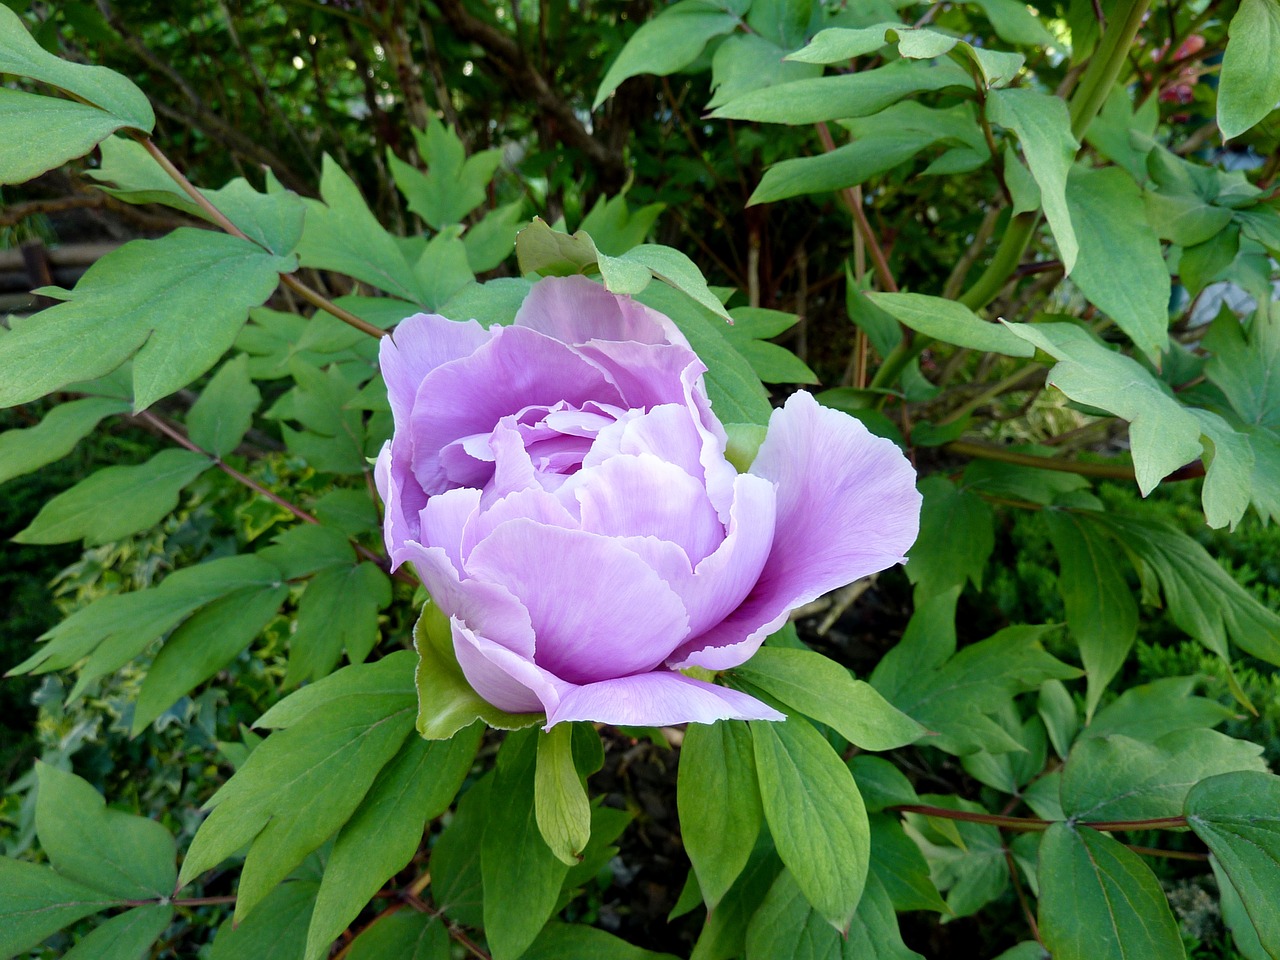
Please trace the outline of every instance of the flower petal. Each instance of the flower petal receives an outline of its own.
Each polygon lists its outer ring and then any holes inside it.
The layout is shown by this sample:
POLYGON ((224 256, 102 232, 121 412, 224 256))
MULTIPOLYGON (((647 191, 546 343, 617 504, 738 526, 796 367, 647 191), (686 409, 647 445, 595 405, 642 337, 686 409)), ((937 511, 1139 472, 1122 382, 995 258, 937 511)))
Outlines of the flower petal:
POLYGON ((725 531, 709 501, 702 483, 677 466, 648 453, 637 456, 618 455, 579 472, 566 484, 564 491, 571 491, 581 506, 582 529, 610 537, 651 536, 680 545, 691 562, 695 564, 714 551, 724 541, 725 531))
POLYGON ((578 351, 598 366, 617 387, 627 407, 645 409, 666 403, 684 403, 686 382, 697 382, 707 368, 688 347, 675 344, 650 344, 593 340, 577 347, 578 351))
POLYGON ((562 693, 572 689, 571 685, 565 683, 504 646, 477 634, 454 616, 450 621, 456 656, 467 682, 485 700, 494 706, 511 713, 520 713, 550 711, 558 706, 562 693))
POLYGON ((420 533, 418 539, 423 545, 442 548, 454 566, 460 577, 463 573, 462 548, 465 528, 468 522, 478 511, 480 506, 481 491, 469 488, 457 488, 429 498, 419 515, 420 533))
POLYGON ((375 484, 384 503, 384 540, 391 562, 393 571, 409 558, 403 547, 408 541, 418 541, 420 534, 420 511, 425 506, 427 498, 411 472, 406 459, 398 457, 394 452, 396 440, 384 444, 375 464, 374 474, 375 484))
POLYGON ((493 336, 476 321, 458 322, 433 314, 417 314, 401 321, 390 336, 381 339, 379 353, 379 361, 397 427, 407 426, 410 411, 419 386, 431 371, 444 364, 470 355, 493 336))
POLYGON ((469 575, 504 587, 527 608, 536 639, 536 663, 572 683, 586 683, 647 671, 662 662, 687 634, 688 620, 679 598, 649 566, 618 542, 592 534, 517 518, 501 525, 473 549, 466 562, 469 575))
POLYGON ((620 725, 664 726, 689 722, 710 723, 723 719, 762 720, 784 720, 785 716, 745 693, 696 680, 675 672, 655 671, 580 686, 570 689, 562 695, 558 706, 548 712, 548 728, 560 722, 578 720, 620 725))
POLYGON ((762 575, 747 599, 721 622, 684 647, 673 662, 722 669, 746 661, 768 634, 783 624, 790 610, 836 588, 900 562, 918 534, 920 501, 913 468, 893 442, 871 435, 861 423, 840 412, 819 406, 809 393, 799 392, 773 413, 767 436, 749 473, 777 483, 776 533, 762 575))
POLYGON ((612 294, 602 286, 583 276, 579 275, 561 278, 545 278, 534 285, 518 310, 514 322, 515 326, 533 329, 569 345, 580 345, 592 340, 632 341, 649 344, 674 343, 688 346, 687 341, 669 318, 627 297, 612 294))
POLYGON ((614 404, 620 400, 617 389, 604 377, 600 370, 562 343, 524 327, 501 328, 488 342, 468 356, 436 368, 422 381, 415 398, 408 428, 413 438, 412 468, 426 493, 439 493, 451 485, 440 462, 441 450, 455 440, 479 433, 489 433, 503 416, 514 415, 529 405, 552 405, 562 400, 576 407, 594 399, 614 404))

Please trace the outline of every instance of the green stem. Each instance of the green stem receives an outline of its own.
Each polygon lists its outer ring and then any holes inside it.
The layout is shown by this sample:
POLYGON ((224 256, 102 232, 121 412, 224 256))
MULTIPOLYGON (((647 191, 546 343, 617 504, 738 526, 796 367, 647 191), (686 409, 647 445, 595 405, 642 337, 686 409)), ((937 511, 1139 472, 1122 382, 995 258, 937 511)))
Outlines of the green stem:
POLYGON ((1085 133, 1110 93, 1127 61, 1128 54, 1150 4, 1150 0, 1127 0, 1114 14, 1110 24, 1101 37, 1097 48, 1069 104, 1072 134, 1079 140, 1085 133))
POLYGON ((1135 475, 1131 465, 1070 461, 1021 453, 997 445, 968 441, 956 441, 946 445, 946 451, 971 458, 984 459, 1099 478, 1133 480, 1135 475))
POLYGON ((960 419, 1007 391, 1011 390, 1031 375, 1044 369, 1041 364, 1032 363, 1023 366, 1013 374, 999 381, 967 402, 956 408, 936 423, 939 426, 947 425, 960 419))
POLYGON ((1019 265, 1033 234, 1039 219, 1039 212, 1023 212, 1011 218, 992 259, 976 282, 959 298, 959 302, 976 312, 994 300, 1019 265))

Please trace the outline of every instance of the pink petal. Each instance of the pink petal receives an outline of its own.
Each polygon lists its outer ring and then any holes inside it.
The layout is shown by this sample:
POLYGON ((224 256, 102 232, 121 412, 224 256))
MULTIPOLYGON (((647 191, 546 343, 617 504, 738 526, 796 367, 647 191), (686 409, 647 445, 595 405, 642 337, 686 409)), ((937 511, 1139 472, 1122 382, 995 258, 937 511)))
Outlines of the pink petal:
POLYGON ((558 706, 562 693, 573 688, 531 662, 503 646, 473 632, 457 617, 450 619, 455 651, 460 666, 469 684, 482 698, 494 706, 511 713, 543 712, 551 710, 558 706))
POLYGON ((444 364, 469 355, 490 339, 491 333, 483 329, 477 321, 456 322, 434 314, 417 314, 401 321, 390 336, 380 341, 379 360, 397 428, 407 426, 410 411, 419 386, 431 371, 444 364))
POLYGON ((536 639, 536 663, 567 681, 584 683, 647 671, 662 662, 687 634, 688 620, 678 596, 637 556, 615 541, 585 532, 540 524, 526 519, 514 519, 498 527, 472 551, 466 562, 469 575, 505 587, 528 611, 536 639))
POLYGON ((583 276, 573 276, 562 278, 546 278, 535 284, 517 312, 514 322, 515 326, 530 328, 570 345, 580 345, 592 340, 632 341, 652 344, 668 342, 688 346, 684 337, 667 317, 627 297, 611 294, 602 286, 583 276))
POLYGON ((548 712, 547 729, 560 722, 578 720, 620 725, 664 726, 689 722, 710 723, 723 719, 762 720, 784 720, 785 716, 745 693, 692 679, 675 672, 656 671, 579 686, 563 693, 558 706, 548 712))
POLYGON ((427 493, 442 492, 450 483, 439 460, 442 449, 458 439, 492 431, 499 420, 532 405, 552 405, 562 400, 576 407, 594 399, 614 404, 620 400, 617 390, 594 365, 563 344, 524 327, 501 328, 488 342, 468 356, 435 368, 422 382, 415 397, 409 427, 413 439, 412 468, 427 493))
POLYGON ((685 382, 696 382, 708 368, 688 347, 674 344, 651 344, 594 340, 578 347, 579 352, 598 366, 618 388, 626 407, 646 409, 665 403, 682 403, 685 398, 685 382))
POLYGON ((809 393, 798 392, 773 414, 767 436, 749 473, 777 483, 776 534, 762 574, 748 598, 724 620, 684 647, 673 662, 722 669, 746 661, 768 634, 782 625, 790 610, 829 591, 905 560, 904 554, 917 537, 921 497, 915 487, 915 471, 893 442, 871 435, 861 423, 840 412, 819 406, 809 393))
POLYGON ((457 488, 429 498, 419 516, 420 535, 417 539, 425 545, 443 548, 459 575, 463 572, 461 553, 464 528, 468 522, 479 510, 481 494, 479 490, 467 488, 457 488))
POLYGON ((394 570, 409 558, 405 553, 404 546, 408 541, 417 541, 420 535, 419 514, 426 503, 427 497, 410 471, 406 460, 396 457, 393 452, 395 440, 385 443, 375 464, 374 474, 375 484, 384 503, 384 541, 394 570))

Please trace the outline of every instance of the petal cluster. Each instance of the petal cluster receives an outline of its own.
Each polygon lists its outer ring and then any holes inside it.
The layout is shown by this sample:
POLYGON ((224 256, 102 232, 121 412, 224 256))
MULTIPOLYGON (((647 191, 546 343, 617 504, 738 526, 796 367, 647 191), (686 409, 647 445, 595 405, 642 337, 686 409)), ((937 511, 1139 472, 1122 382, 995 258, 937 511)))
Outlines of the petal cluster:
POLYGON ((781 719, 776 711, 746 694, 684 675, 683 668, 725 669, 745 662, 794 607, 901 560, 917 534, 920 501, 912 468, 892 442, 871 436, 859 422, 798 392, 775 414, 751 471, 740 475, 724 457, 726 437, 701 384, 705 367, 669 319, 584 277, 546 278, 535 284, 511 326, 483 327, 425 314, 406 319, 382 345, 381 362, 396 426, 377 463, 375 478, 385 503, 385 538, 394 566, 411 561, 435 602, 449 615, 458 664, 477 694, 505 712, 545 712, 548 726, 567 720, 646 725, 737 719, 781 719))

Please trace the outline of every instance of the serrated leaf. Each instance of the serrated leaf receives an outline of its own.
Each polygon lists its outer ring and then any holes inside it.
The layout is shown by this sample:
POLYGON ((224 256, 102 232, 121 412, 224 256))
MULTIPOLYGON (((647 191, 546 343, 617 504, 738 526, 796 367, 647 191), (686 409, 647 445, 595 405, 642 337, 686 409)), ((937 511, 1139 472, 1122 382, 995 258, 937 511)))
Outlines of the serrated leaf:
POLYGON ((876 877, 868 877, 866 888, 846 936, 832 929, 810 905, 791 871, 783 871, 774 882, 747 929, 745 959, 750 960, 924 960, 921 956, 904 945, 893 905, 887 893, 876 877))
POLYGON ((739 23, 745 4, 731 0, 681 0, 647 21, 633 34, 605 73, 592 105, 592 110, 597 109, 626 79, 640 74, 669 75, 692 63, 712 38, 732 32, 739 23))
POLYGON ((1217 120, 1224 139, 1230 139, 1244 133, 1268 115, 1280 100, 1280 6, 1273 0, 1242 0, 1229 25, 1229 40, 1223 58, 1217 98, 1217 120))
POLYGON ((245 764, 208 804, 214 810, 198 830, 183 866, 180 883, 184 884, 252 841, 241 877, 236 907, 245 917, 301 860, 349 820, 382 768, 397 753, 411 729, 416 699, 401 662, 351 666, 321 682, 327 684, 323 695, 308 699, 315 704, 342 698, 341 710, 318 707, 306 713, 307 722, 273 734, 252 752, 245 764))
POLYGON ((1148 743, 1117 734, 1085 738, 1076 744, 1063 769, 1060 791, 1063 809, 1073 820, 1085 822, 1144 819, 1179 816, 1189 789, 1197 782, 1213 775, 1250 770, 1265 770, 1261 746, 1204 728, 1175 731, 1148 743))
POLYGON ((381 917, 364 929, 349 946, 346 956, 349 960, 449 960, 451 943, 446 926, 437 917, 411 910, 401 910, 381 917))
POLYGON ((961 303, 940 297, 909 293, 868 292, 867 296, 876 306, 893 316, 907 326, 936 339, 977 350, 1019 357, 1030 357, 1034 355, 1034 349, 997 323, 984 321, 961 303))
POLYGON ((499 751, 480 851, 484 896, 483 913, 485 931, 494 960, 516 960, 530 947, 553 912, 569 866, 557 858, 543 839, 535 817, 535 774, 538 731, 524 730, 510 732, 499 751))
POLYGON ((1095 527, 1071 512, 1050 510, 1042 513, 1059 562, 1058 589, 1063 598, 1069 632, 1079 647, 1087 676, 1086 716, 1092 716, 1104 690, 1123 664, 1136 638, 1138 616, 1137 605, 1125 577, 1125 565, 1119 547, 1098 533, 1095 527))
POLYGON ((1230 889, 1241 905, 1261 946, 1272 958, 1280 954, 1280 916, 1275 909, 1274 891, 1280 880, 1280 779, 1270 774, 1257 772, 1237 772, 1208 778, 1194 787, 1186 798, 1185 812, 1190 827, 1209 847, 1220 868, 1215 873, 1228 879, 1230 889))
POLYGON ((201 454, 183 449, 163 450, 143 464, 103 468, 45 504, 30 525, 12 537, 18 543, 44 544, 61 543, 83 538, 88 546, 117 540, 156 524, 176 507, 180 490, 213 465, 201 454))
POLYGON ((47 937, 82 918, 117 904, 119 900, 93 888, 62 877, 47 867, 5 857, 0 859, 0 887, 5 893, 0 899, 0 957, 13 957, 40 943, 47 937))
POLYGON ((87 397, 60 403, 48 412, 37 426, 29 428, 8 430, 0 434, 0 484, 56 461, 71 452, 79 441, 90 433, 104 417, 129 411, 129 405, 123 401, 102 397, 87 397))
POLYGON ((325 869, 307 937, 307 958, 320 958, 334 939, 347 928, 381 886, 409 863, 421 843, 425 827, 449 807, 472 765, 484 729, 476 723, 447 741, 426 741, 416 737, 409 738, 397 754, 380 772, 352 818, 340 829, 325 869))
POLYGON ((252 307, 262 303, 276 288, 280 275, 297 269, 294 258, 273 256, 245 239, 204 230, 181 228, 157 240, 133 240, 96 261, 82 277, 68 300, 29 317, 0 339, 0 362, 7 374, 0 386, 0 407, 29 402, 75 381, 97 379, 133 357, 134 410, 141 410, 198 378, 230 348, 252 307), (200 336, 191 337, 191 317, 200 317, 200 336))
POLYGON ((1170 295, 1170 278, 1159 239, 1146 220, 1141 193, 1133 179, 1119 168, 1091 169, 1076 164, 1067 179, 1066 200, 1079 243, 1079 257, 1071 278, 1090 302, 1107 314, 1154 363, 1167 345, 1168 306, 1170 295))
POLYGON ((297 627, 291 641, 286 683, 291 684, 308 679, 320 679, 333 671, 344 649, 351 663, 359 663, 366 659, 378 641, 378 612, 391 602, 391 587, 387 576, 374 563, 367 562, 354 566, 328 568, 318 573, 309 583, 298 605, 297 627))
POLYGON ((848 931, 866 882, 870 853, 870 835, 865 807, 851 774, 829 743, 805 720, 794 718, 779 723, 751 722, 751 728, 763 811, 780 856, 810 905, 838 931, 848 931))
POLYGON ((1176 960, 1186 957, 1182 940, 1160 883, 1138 856, 1112 838, 1088 828, 1057 822, 1046 831, 1040 847, 1039 873, 1039 922, 1042 939, 1056 960, 1127 960, 1137 956, 1176 960))
POLYGON ((865 750, 878 751, 895 749, 916 741, 926 734, 925 728, 890 704, 869 684, 853 678, 847 669, 815 651, 761 647, 748 662, 734 669, 733 674, 760 688, 787 707, 793 708, 830 727, 851 743, 865 750))
POLYGON ((1017 136, 1032 175, 1040 188, 1043 210, 1059 249, 1065 271, 1070 274, 1075 265, 1079 247, 1066 199, 1067 177, 1079 145, 1073 135, 1065 102, 1057 97, 1026 88, 993 90, 987 102, 987 114, 990 120, 1014 132, 1017 136))
POLYGON ((221 458, 232 452, 240 443, 252 422, 252 417, 262 398, 249 376, 247 355, 241 354, 224 364, 211 379, 187 415, 187 425, 190 438, 196 445, 221 458))
POLYGON ((176 876, 176 849, 173 837, 159 822, 107 808, 102 795, 83 779, 39 761, 36 766, 38 786, 35 815, 36 829, 40 844, 56 871, 64 877, 98 889, 117 899, 166 899, 174 893, 176 876))
POLYGON ((1114 413, 1130 423, 1130 438, 1137 484, 1145 497, 1170 472, 1201 457, 1201 427, 1198 419, 1171 396, 1139 363, 1098 343, 1083 328, 1067 323, 1030 324, 1008 324, 1011 330, 1060 361, 1049 373, 1049 382, 1075 401, 1114 413))
POLYGON ((62 960, 137 960, 150 954, 150 948, 163 933, 173 918, 173 908, 165 903, 146 906, 139 906, 111 918, 100 925, 79 941, 63 956, 62 960))
POLYGON ((290 591, 286 584, 278 583, 264 587, 251 587, 233 592, 201 608, 170 636, 153 661, 144 679, 134 710, 131 728, 134 735, 138 734, 182 697, 211 677, 252 643, 275 614, 290 591))
POLYGON ((750 728, 742 721, 723 721, 713 724, 690 724, 681 748, 677 795, 682 840, 709 910, 714 910, 745 868, 759 833, 763 818, 750 728))
POLYGON ((323 201, 308 200, 303 233, 298 249, 299 262, 304 266, 337 271, 370 284, 403 300, 418 304, 424 303, 418 278, 396 239, 381 226, 369 209, 354 182, 329 156, 324 155, 320 188, 323 201))

